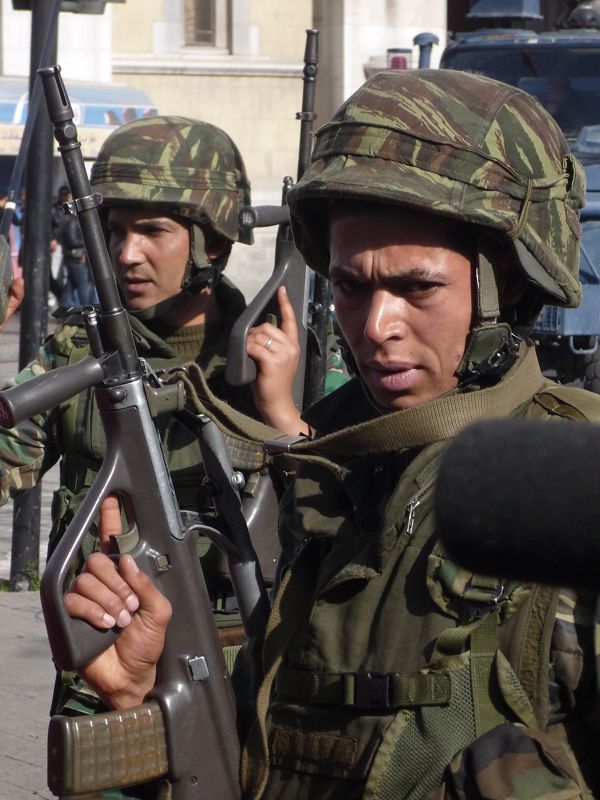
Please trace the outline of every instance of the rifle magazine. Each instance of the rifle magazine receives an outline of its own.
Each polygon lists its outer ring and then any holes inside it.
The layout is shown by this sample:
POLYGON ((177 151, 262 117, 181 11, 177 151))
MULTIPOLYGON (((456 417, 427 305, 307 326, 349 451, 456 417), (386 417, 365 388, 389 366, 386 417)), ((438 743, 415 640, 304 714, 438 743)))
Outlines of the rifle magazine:
POLYGON ((135 708, 101 714, 70 717, 56 715, 50 720, 48 740, 48 785, 53 794, 61 797, 121 788, 150 781, 165 775, 168 769, 167 750, 163 716, 157 701, 151 701, 135 708))

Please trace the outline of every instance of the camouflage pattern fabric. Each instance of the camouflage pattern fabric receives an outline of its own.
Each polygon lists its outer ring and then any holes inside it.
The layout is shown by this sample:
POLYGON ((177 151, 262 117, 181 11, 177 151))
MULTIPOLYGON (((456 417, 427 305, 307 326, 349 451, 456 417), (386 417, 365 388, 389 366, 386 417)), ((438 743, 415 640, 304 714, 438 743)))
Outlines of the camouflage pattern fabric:
POLYGON ((577 278, 579 258, 579 210, 584 204, 584 173, 554 120, 531 95, 486 77, 449 70, 389 71, 374 75, 342 105, 331 121, 318 131, 310 168, 288 194, 295 241, 310 267, 326 275, 329 261, 327 228, 330 202, 341 199, 391 204, 419 209, 496 231, 512 245, 519 264, 547 302, 568 307, 579 305, 581 290, 577 278))
POLYGON ((505 800, 512 797, 521 800, 564 800, 581 797, 576 770, 552 736, 518 725, 505 724, 488 733, 456 757, 449 766, 444 784, 426 795, 422 800, 467 800, 484 797, 488 800, 505 800))
POLYGON ((250 185, 241 155, 233 140, 221 129, 211 124, 177 116, 158 116, 127 123, 112 133, 102 147, 91 173, 91 185, 103 195, 105 205, 133 203, 163 206, 166 213, 177 213, 199 224, 209 224, 214 230, 230 240, 251 244, 253 240, 251 230, 239 226, 240 207, 250 204, 250 185))

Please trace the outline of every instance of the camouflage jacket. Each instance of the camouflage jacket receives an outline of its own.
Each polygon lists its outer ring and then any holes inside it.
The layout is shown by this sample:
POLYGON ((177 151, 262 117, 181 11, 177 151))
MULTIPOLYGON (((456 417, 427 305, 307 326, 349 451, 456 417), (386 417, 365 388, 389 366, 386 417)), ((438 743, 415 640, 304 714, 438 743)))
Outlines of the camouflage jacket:
MULTIPOLYGON (((595 743, 600 731, 594 651, 594 597, 546 587, 509 584, 468 573, 449 561, 435 535, 432 496, 437 466, 449 437, 434 432, 423 446, 391 446, 389 438, 369 446, 369 437, 394 421, 376 417, 356 380, 324 400, 310 422, 322 435, 320 448, 284 465, 297 471, 280 509, 280 534, 286 561, 263 651, 265 676, 243 759, 242 773, 247 797, 344 800, 372 799, 413 800, 452 798, 591 798, 600 787, 595 743), (361 428, 365 448, 356 446, 361 428)), ((537 371, 536 388, 509 403, 499 414, 554 420, 600 420, 600 397, 544 381, 531 351, 528 370, 537 371)), ((413 424, 428 419, 430 428, 439 426, 439 408, 450 399, 440 398, 408 412, 413 424)), ((492 393, 526 367, 522 358, 492 393)))
MULTIPOLYGON (((62 533, 98 471, 105 451, 105 439, 92 391, 88 390, 63 404, 24 422, 12 429, 0 429, 0 502, 4 503, 16 495, 33 487, 48 469, 60 460, 60 487, 53 500, 53 527, 50 539, 50 550, 62 533)), ((196 359, 204 371, 214 392, 245 413, 255 414, 250 392, 233 390, 224 383, 224 372, 229 334, 233 324, 245 306, 242 294, 225 278, 216 287, 217 298, 222 314, 220 327, 203 344, 196 359)), ((182 427, 167 416, 156 420, 180 505, 184 508, 197 510, 201 501, 199 494, 203 474, 198 443, 182 427)), ((12 383, 21 383, 33 376, 64 365, 75 363, 89 353, 89 346, 79 313, 70 312, 62 316, 55 333, 46 340, 35 360, 17 375, 12 383)), ((139 354, 155 369, 169 368, 180 363, 175 350, 136 318, 130 317, 139 354)), ((93 538, 84 546, 85 551, 93 546, 93 538)))

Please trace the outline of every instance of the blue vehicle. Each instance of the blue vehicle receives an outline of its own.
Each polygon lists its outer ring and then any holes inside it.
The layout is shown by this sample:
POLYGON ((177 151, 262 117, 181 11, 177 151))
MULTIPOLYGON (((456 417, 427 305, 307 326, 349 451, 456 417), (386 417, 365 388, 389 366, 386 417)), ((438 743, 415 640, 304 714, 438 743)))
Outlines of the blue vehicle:
POLYGON ((586 206, 582 216, 581 281, 583 285, 583 302, 579 309, 544 308, 534 330, 543 370, 565 383, 579 382, 600 394, 600 22, 600 0, 577 3, 573 0, 567 0, 564 11, 557 23, 559 30, 544 32, 504 26, 542 20, 539 0, 474 0, 469 17, 480 19, 484 24, 501 25, 467 33, 458 33, 447 46, 441 58, 440 67, 467 71, 488 76, 516 86, 535 96, 552 114, 562 129, 574 152, 584 164, 587 179, 586 206))

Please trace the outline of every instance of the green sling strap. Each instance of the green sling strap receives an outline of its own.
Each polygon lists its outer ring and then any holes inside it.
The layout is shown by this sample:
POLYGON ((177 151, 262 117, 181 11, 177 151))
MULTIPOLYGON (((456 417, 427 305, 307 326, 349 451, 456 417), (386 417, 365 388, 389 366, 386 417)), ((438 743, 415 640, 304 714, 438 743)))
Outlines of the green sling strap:
POLYGON ((234 440, 232 446, 247 450, 248 459, 253 459, 253 468, 257 469, 278 452, 288 452, 294 456, 303 455, 344 458, 351 458, 358 452, 366 454, 423 446, 452 437, 470 422, 485 418, 505 416, 530 399, 542 386, 544 382, 534 349, 522 344, 520 357, 514 368, 495 386, 472 392, 453 392, 421 405, 386 414, 351 427, 313 440, 286 436, 265 425, 237 412, 210 392, 201 370, 195 365, 189 365, 184 373, 177 372, 176 376, 184 381, 189 398, 200 412, 212 418, 226 436, 234 440))
POLYGON ((256 800, 261 797, 268 779, 268 746, 266 721, 273 684, 286 653, 287 647, 311 600, 314 589, 315 572, 311 560, 305 555, 297 559, 293 566, 288 568, 284 573, 274 600, 266 631, 263 653, 263 668, 264 676, 257 697, 255 722, 242 752, 241 765, 241 780, 245 795, 256 800))

